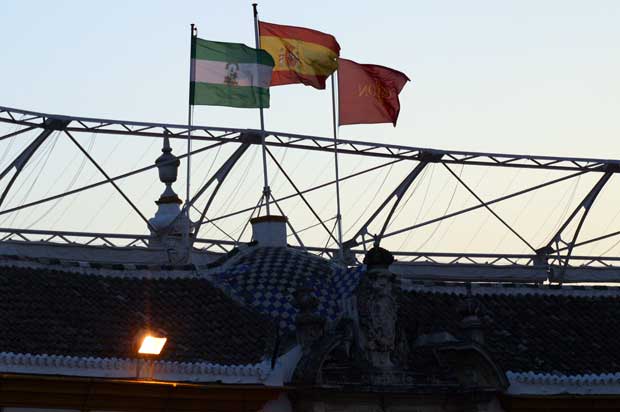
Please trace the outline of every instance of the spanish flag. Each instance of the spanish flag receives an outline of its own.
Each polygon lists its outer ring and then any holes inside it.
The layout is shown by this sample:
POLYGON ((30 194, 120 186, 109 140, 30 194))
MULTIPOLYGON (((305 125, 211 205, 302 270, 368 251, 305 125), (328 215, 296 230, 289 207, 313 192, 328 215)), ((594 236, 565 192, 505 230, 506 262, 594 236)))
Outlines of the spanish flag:
POLYGON ((300 83, 320 89, 325 89, 325 81, 338 67, 337 59, 339 55, 340 47, 334 36, 314 30, 300 27, 280 25, 263 22, 259 22, 260 42, 260 48, 266 50, 273 58, 275 62, 271 83, 272 86, 300 83))

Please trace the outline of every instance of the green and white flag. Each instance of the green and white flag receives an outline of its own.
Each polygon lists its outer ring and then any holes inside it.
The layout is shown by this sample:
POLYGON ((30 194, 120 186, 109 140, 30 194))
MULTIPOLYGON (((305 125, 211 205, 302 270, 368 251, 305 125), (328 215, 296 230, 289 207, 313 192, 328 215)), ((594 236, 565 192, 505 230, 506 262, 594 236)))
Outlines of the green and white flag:
POLYGON ((273 58, 264 50, 251 48, 243 44, 210 41, 194 38, 192 42, 191 63, 190 105, 209 105, 245 108, 269 108, 269 90, 274 64, 273 58))

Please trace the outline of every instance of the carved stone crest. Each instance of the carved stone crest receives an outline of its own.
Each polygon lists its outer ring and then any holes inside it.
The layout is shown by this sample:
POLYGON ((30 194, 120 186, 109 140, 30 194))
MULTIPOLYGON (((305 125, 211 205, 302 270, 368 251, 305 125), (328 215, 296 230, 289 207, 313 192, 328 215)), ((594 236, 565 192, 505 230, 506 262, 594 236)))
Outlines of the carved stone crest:
POLYGON ((366 256, 364 261, 368 266, 367 274, 360 283, 357 293, 357 309, 359 328, 359 340, 361 348, 372 366, 381 369, 389 369, 394 367, 393 360, 391 356, 397 347, 397 316, 398 306, 396 296, 398 289, 398 284, 395 275, 388 270, 388 266, 394 261, 392 255, 384 249, 376 247, 370 250, 366 256))
POLYGON ((304 352, 308 352, 314 342, 323 336, 325 325, 325 319, 315 313, 318 307, 318 298, 314 296, 312 287, 307 285, 299 288, 294 292, 295 305, 299 311, 296 318, 296 328, 297 340, 304 352))

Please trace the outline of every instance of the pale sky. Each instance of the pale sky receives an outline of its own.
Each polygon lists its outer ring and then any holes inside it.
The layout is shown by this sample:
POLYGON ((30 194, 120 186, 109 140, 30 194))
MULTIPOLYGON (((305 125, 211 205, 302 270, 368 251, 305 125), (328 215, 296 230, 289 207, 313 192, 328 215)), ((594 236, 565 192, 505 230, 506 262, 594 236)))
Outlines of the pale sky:
MULTIPOLYGON (((380 64, 405 72, 412 80, 401 93, 401 113, 396 129, 389 124, 340 127, 340 137, 433 148, 607 158, 620 158, 620 43, 620 4, 616 1, 413 1, 299 2, 268 0, 259 2, 259 17, 264 21, 309 27, 335 35, 341 46, 341 56, 362 63, 380 64)), ((189 25, 196 22, 200 38, 254 44, 251 1, 109 1, 103 2, 6 0, 0 10, 0 36, 4 43, 0 79, 0 105, 44 112, 94 117, 179 123, 186 123, 189 64, 189 25)), ((331 91, 295 85, 271 88, 271 108, 265 111, 266 129, 327 136, 331 135, 331 91)), ((258 127, 257 110, 197 107, 194 123, 217 126, 258 127)), ((100 159, 112 153, 109 167, 127 171, 137 159, 148 165, 157 156, 158 143, 145 142, 146 155, 109 142, 94 145, 102 149, 100 159)), ((506 188, 504 182, 528 180, 512 171, 484 177, 472 176, 472 184, 489 191, 489 197, 499 197, 506 188)), ((605 230, 618 208, 612 192, 598 229, 605 230)), ((525 221, 523 230, 534 236, 539 227, 518 214, 523 207, 516 205, 508 220, 525 221)), ((378 177, 375 189, 357 185, 348 195, 350 209, 358 209, 356 190, 377 191, 382 180, 378 177)), ((578 200, 583 189, 563 189, 547 198, 578 200)), ((153 201, 161 190, 157 183, 143 202, 149 217, 154 211, 153 201)), ((125 215, 125 208, 109 205, 103 214, 125 215)), ((503 236, 493 232, 469 242, 487 248, 484 238, 503 236)), ((391 190, 399 181, 390 174, 382 190, 391 190)), ((143 231, 140 220, 128 224, 126 231, 143 231)), ((343 159, 345 170, 354 170, 357 161, 343 159)), ((126 183, 140 196, 143 183, 126 183)), ((260 175, 260 163, 253 162, 249 173, 260 175)), ((330 203, 330 194, 318 196, 317 201, 330 203)), ((257 198, 253 195, 243 204, 254 204, 257 198)), ((182 180, 175 186, 182 193, 182 180)), ((442 184, 431 186, 441 192, 442 184)), ((438 204, 439 215, 445 209, 438 204)))

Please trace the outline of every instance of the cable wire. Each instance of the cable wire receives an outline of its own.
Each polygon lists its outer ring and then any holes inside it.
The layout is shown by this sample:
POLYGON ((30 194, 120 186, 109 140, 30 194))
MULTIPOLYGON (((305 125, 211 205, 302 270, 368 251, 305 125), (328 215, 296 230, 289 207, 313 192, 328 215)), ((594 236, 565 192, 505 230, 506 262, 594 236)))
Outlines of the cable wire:
MULTIPOLYGON (((427 183, 426 190, 419 209, 413 224, 414 226, 419 220, 420 216, 425 204, 429 191, 432 182, 434 170, 434 164, 430 164, 430 177, 427 183)), ((405 244, 409 241, 409 239, 413 232, 413 230, 409 230, 406 237, 398 249, 402 249, 405 244)))
MULTIPOLYGON (((65 190, 66 192, 72 189, 74 185, 77 181, 81 174, 86 164, 86 157, 82 156, 82 160, 73 178, 65 190)), ((52 228, 55 228, 56 226, 62 219, 68 211, 80 196, 81 192, 76 196, 72 197, 68 205, 64 209, 59 217, 55 221, 52 225, 52 228)), ((91 151, 95 144, 95 133, 93 132, 90 136, 89 143, 86 150, 91 151)), ((59 198, 56 202, 60 202, 64 198, 59 198)))
MULTIPOLYGON (((425 240, 422 244, 418 246, 417 250, 423 249, 425 245, 429 242, 441 226, 444 220, 440 220, 431 233, 425 240)), ((447 206, 442 215, 442 216, 446 216, 448 211, 451 206, 453 200, 458 187, 458 182, 456 182, 454 187, 450 198, 447 206)), ((465 166, 461 164, 461 168, 458 175, 460 177, 465 166)))
MULTIPOLYGON (((357 224, 364 216, 380 192, 380 190, 376 190, 372 198, 366 205, 364 210, 358 217, 349 227, 343 234, 345 237, 350 231, 354 229, 357 224)), ((391 164, 386 173, 383 180, 379 186, 379 189, 382 188, 390 174, 394 164, 391 164)), ((361 198, 365 194, 362 190, 362 192, 355 202, 357 204, 361 198)), ((379 175, 376 175, 372 182, 374 182, 379 175)))
MULTIPOLYGON (((474 240, 477 238, 483 227, 486 227, 486 225, 491 216, 488 214, 486 214, 482 223, 478 227, 471 237, 464 249, 465 251, 469 251, 469 249, 474 240)), ((510 180, 508 184, 502 192, 501 196, 506 195, 512 186, 522 170, 523 169, 517 169, 513 175, 512 179, 510 180)), ((476 190, 481 182, 480 180, 473 189, 476 190)), ((445 232, 441 239, 442 241, 445 234, 445 232)), ((450 223, 454 223, 454 219, 453 221, 450 223)), ((450 225, 448 229, 452 226, 450 225)))
MULTIPOLYGON (((51 138, 51 143, 46 143, 50 141, 49 140, 45 142, 46 144, 46 148, 43 155, 42 154, 41 159, 45 158, 44 159, 43 163, 35 177, 22 198, 20 205, 24 204, 26 200, 32 192, 33 189, 40 177, 43 171, 46 167, 48 161, 58 140, 60 132, 58 132, 51 138)), ((10 224, 12 225, 19 215, 22 210, 18 210, 15 214, 10 224)), ((36 167, 33 167, 32 171, 36 170, 36 167)), ((24 179, 24 184, 26 181, 24 179)))

